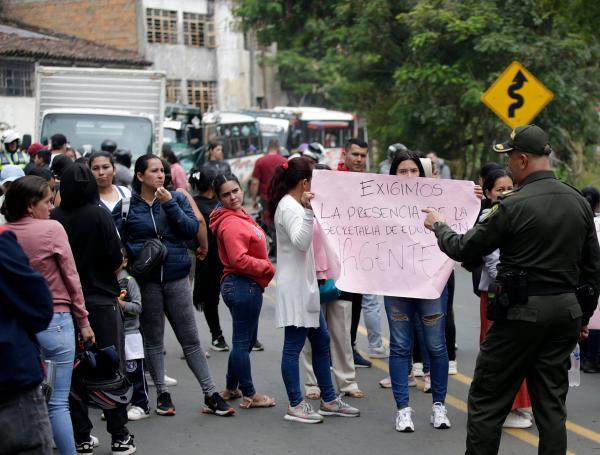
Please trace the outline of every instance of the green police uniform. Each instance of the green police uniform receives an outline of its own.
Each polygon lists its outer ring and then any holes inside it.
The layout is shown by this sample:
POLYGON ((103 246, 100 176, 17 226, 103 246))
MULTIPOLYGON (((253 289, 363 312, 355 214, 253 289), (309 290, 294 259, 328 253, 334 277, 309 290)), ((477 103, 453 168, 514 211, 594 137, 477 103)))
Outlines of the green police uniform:
MULTIPOLYGON (((463 262, 480 258, 500 248, 499 278, 509 272, 526 272, 528 303, 510 306, 506 319, 493 324, 481 346, 468 398, 467 454, 497 454, 503 425, 521 383, 526 379, 540 436, 539 454, 566 454, 566 397, 568 390, 568 359, 578 340, 582 318, 582 311, 574 292, 578 284, 587 283, 600 290, 600 249, 589 204, 577 191, 556 179, 551 171, 538 171, 526 177, 518 189, 499 202, 485 220, 463 235, 457 234, 444 223, 435 223, 434 228, 440 249, 454 260, 463 262)), ((518 150, 540 154, 521 145, 518 150)))

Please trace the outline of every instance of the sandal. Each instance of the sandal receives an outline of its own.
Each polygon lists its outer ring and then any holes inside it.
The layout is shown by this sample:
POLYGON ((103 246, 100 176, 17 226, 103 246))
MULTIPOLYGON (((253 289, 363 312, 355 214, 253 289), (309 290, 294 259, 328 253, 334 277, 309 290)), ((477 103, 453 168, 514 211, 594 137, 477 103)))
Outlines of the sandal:
POLYGON ((243 401, 239 406, 244 409, 257 408, 267 408, 272 407, 276 405, 275 399, 272 398, 266 395, 262 395, 258 393, 251 397, 243 397, 243 401))
POLYGON ((364 398, 366 394, 362 391, 359 389, 355 389, 353 390, 352 390, 344 392, 345 397, 346 396, 349 396, 353 398, 364 398))
POLYGON ((310 399, 311 400, 316 400, 320 399, 321 395, 320 388, 316 386, 308 386, 306 390, 306 398, 310 399))
POLYGON ((221 392, 220 393, 221 397, 226 401, 232 400, 235 399, 242 398, 242 393, 240 389, 231 390, 227 389, 226 389, 221 392))

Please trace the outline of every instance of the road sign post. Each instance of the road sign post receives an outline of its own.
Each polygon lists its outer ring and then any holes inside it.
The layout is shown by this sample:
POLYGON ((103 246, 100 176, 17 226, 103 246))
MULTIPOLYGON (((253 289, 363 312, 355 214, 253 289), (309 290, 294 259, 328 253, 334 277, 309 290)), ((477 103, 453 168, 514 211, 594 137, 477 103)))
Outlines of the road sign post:
POLYGON ((554 94, 548 89, 519 62, 513 61, 483 95, 480 100, 508 125, 513 129, 520 125, 529 124, 552 99, 554 94))

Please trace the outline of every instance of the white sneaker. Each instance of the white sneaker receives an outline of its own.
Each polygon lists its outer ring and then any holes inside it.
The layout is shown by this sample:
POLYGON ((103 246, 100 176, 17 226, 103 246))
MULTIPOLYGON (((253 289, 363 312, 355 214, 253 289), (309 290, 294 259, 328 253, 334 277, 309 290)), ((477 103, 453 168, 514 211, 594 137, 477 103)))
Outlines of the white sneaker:
POLYGON ((361 415, 359 409, 353 407, 341 400, 341 395, 337 397, 337 398, 330 402, 324 402, 322 399, 318 413, 323 416, 330 416, 353 417, 357 417, 361 415))
POLYGON ((431 393, 431 378, 430 373, 425 373, 423 379, 423 392, 426 393, 431 393))
POLYGON ((514 411, 516 412, 522 416, 523 417, 533 422, 534 419, 533 416, 532 412, 527 408, 518 408, 518 409, 514 411))
POLYGON ((524 417, 522 414, 515 410, 510 412, 507 417, 503 425, 504 428, 514 428, 523 429, 532 427, 532 421, 524 417))
POLYGON ((448 372, 449 375, 454 375, 458 374, 457 363, 457 361, 455 360, 453 361, 449 361, 449 365, 448 372))
POLYGON ((401 432, 414 432, 414 425, 411 416, 413 412, 412 408, 406 407, 397 411, 395 426, 396 431, 401 432))
POLYGON ((414 363, 412 367, 412 371, 415 377, 424 377, 423 364, 419 362, 418 363, 414 363))
POLYGON ((135 406, 131 406, 127 413, 128 417, 128 420, 133 421, 141 420, 149 417, 151 412, 147 411, 149 412, 144 411, 141 407, 135 406))
POLYGON ((170 377, 165 374, 164 379, 165 385, 168 387, 172 387, 177 385, 178 383, 178 381, 174 378, 170 377))
POLYGON ((98 447, 100 444, 99 440, 96 436, 92 435, 90 435, 90 441, 93 447, 98 447))
POLYGON ((304 400, 296 406, 292 407, 288 405, 288 410, 284 418, 286 420, 299 422, 304 423, 312 424, 319 423, 323 422, 324 418, 323 416, 313 410, 312 406, 304 400))
POLYGON ((392 388, 391 379, 391 377, 389 376, 379 381, 378 383, 381 388, 392 388))
POLYGON ((434 428, 439 429, 448 429, 452 427, 449 420, 447 417, 447 411, 445 405, 438 402, 433 404, 432 409, 432 413, 430 421, 434 428))
POLYGON ((389 349, 387 348, 383 345, 381 345, 381 346, 373 348, 369 348, 369 357, 372 358, 388 358, 389 356, 389 349))
POLYGON ((417 382, 415 376, 413 372, 411 372, 408 377, 408 387, 415 387, 417 386, 417 382))

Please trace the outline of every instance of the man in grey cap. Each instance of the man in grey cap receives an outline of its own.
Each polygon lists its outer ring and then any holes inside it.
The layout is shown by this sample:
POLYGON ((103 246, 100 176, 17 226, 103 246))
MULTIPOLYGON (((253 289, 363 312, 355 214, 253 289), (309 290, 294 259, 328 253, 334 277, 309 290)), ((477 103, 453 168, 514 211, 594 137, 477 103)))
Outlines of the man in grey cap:
POLYGON ((519 188, 494 205, 487 218, 463 235, 457 234, 448 226, 440 213, 426 208, 425 226, 434 231, 441 250, 453 259, 462 262, 482 257, 499 248, 498 278, 489 288, 488 319, 495 321, 481 346, 468 398, 467 454, 497 454, 499 447, 502 424, 511 408, 514 397, 522 382, 526 379, 540 436, 538 454, 566 454, 567 448, 565 400, 568 390, 568 359, 579 338, 587 336, 587 323, 596 305, 600 286, 600 252, 591 209, 578 191, 556 179, 550 167, 549 156, 552 150, 546 133, 535 124, 515 128, 507 142, 494 145, 494 152, 508 154, 508 165, 519 188))

